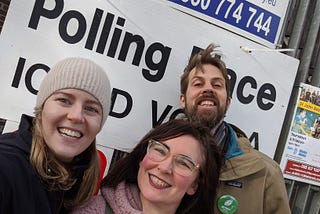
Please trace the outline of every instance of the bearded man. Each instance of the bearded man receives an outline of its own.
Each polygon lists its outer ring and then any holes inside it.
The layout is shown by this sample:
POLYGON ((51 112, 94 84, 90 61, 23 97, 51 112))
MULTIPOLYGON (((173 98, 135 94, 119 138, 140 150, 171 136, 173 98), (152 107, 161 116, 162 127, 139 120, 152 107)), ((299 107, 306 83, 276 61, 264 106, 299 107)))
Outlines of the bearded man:
POLYGON ((266 155, 256 150, 251 146, 250 142, 245 133, 235 126, 223 120, 231 103, 230 85, 226 66, 219 55, 214 53, 217 46, 210 44, 207 48, 194 55, 189 61, 181 77, 180 86, 180 103, 188 119, 193 121, 197 121, 210 128, 213 137, 219 146, 223 155, 224 166, 220 173, 220 186, 215 209, 216 213, 229 213, 247 214, 251 213, 272 214, 278 213, 284 214, 291 213, 283 176, 280 167, 276 162, 266 155))

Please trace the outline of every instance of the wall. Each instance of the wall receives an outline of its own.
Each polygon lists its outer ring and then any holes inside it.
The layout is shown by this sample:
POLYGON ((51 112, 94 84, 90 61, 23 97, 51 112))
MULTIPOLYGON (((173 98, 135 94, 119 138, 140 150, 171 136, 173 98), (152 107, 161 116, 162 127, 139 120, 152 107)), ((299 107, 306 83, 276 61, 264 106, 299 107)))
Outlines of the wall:
POLYGON ((0 0, 0 33, 2 29, 2 28, 5 18, 10 2, 10 0, 0 0))
MULTIPOLYGON (((2 29, 2 28, 6 15, 10 2, 10 0, 0 0, 0 34, 2 29)), ((4 120, 0 118, 0 135, 2 132, 3 128, 5 124, 5 120, 4 120)))

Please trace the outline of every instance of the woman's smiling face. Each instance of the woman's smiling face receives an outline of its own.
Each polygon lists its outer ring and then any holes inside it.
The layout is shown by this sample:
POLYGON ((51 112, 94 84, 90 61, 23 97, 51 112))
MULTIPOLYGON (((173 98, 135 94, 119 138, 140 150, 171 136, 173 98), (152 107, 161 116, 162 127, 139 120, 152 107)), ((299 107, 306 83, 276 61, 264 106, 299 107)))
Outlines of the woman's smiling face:
POLYGON ((200 145, 199 141, 190 135, 184 135, 161 142, 169 149, 168 157, 161 161, 154 161, 147 153, 144 158, 140 163, 140 166, 138 174, 138 185, 141 192, 140 197, 142 201, 142 204, 147 203, 154 203, 168 207, 177 208, 185 194, 193 195, 197 189, 197 179, 199 172, 198 168, 194 170, 187 177, 177 173, 175 168, 174 170, 174 158, 178 155, 186 156, 195 163, 201 164, 203 162, 202 158, 200 145))
POLYGON ((90 94, 82 90, 76 89, 62 89, 51 95, 45 102, 41 116, 43 137, 48 147, 55 155, 58 159, 64 162, 70 162, 76 156, 80 154, 90 146, 90 144, 94 142, 95 138, 101 127, 102 115, 102 108, 98 100, 90 94))

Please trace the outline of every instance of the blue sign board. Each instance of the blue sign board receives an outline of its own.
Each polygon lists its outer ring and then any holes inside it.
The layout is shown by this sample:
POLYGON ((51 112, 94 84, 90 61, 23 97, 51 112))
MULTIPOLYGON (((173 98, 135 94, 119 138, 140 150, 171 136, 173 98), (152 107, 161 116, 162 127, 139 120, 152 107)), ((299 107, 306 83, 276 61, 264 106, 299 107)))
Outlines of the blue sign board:
POLYGON ((194 11, 202 14, 214 19, 219 20, 227 24, 247 32, 256 36, 271 43, 275 43, 276 36, 279 28, 281 17, 257 5, 245 0, 167 0, 171 2, 190 9, 194 11))

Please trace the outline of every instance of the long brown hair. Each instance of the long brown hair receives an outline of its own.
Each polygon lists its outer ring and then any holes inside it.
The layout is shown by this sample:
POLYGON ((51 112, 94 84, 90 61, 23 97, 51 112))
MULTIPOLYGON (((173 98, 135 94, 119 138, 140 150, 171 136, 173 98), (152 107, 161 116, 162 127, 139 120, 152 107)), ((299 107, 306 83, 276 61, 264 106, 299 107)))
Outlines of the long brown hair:
POLYGON ((131 153, 130 153, 122 159, 118 160, 103 180, 101 185, 114 188, 121 182, 124 181, 137 185, 137 176, 139 168, 139 164, 145 156, 149 140, 152 139, 163 141, 185 135, 191 135, 200 142, 203 158, 204 161, 200 167, 200 171, 198 179, 198 187, 196 193, 192 195, 185 194, 176 212, 177 213, 199 213, 199 211, 210 214, 214 212, 215 199, 218 185, 221 166, 221 155, 217 148, 217 146, 210 134, 210 130, 207 128, 195 122, 191 122, 180 119, 175 119, 157 126, 144 136, 140 142, 136 146, 131 153))
POLYGON ((35 108, 35 117, 33 123, 33 134, 30 158, 31 165, 34 167, 40 177, 46 185, 48 191, 68 191, 75 185, 77 181, 80 182, 80 187, 65 198, 63 202, 65 207, 68 209, 85 204, 95 193, 97 189, 98 182, 100 171, 100 167, 99 158, 97 153, 95 141, 81 154, 74 158, 74 161, 69 165, 64 164, 55 157, 46 144, 42 132, 42 120, 41 118, 42 108, 35 108), (88 159, 89 165, 82 177, 73 177, 71 169, 73 163, 80 161, 84 158, 88 159))

